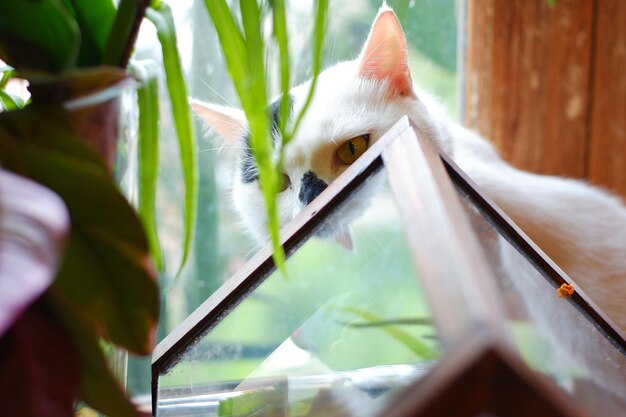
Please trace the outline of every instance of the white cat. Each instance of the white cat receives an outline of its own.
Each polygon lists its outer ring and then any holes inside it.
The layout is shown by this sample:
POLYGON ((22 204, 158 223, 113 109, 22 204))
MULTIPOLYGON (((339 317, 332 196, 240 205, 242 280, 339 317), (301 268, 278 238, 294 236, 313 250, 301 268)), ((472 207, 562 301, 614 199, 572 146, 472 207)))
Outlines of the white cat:
MULTIPOLYGON (((378 139, 403 115, 408 115, 418 128, 420 134, 429 138, 446 153, 563 269, 622 327, 626 330, 626 209, 619 199, 579 181, 533 174, 518 170, 502 160, 489 142, 450 119, 432 98, 413 84, 407 62, 407 47, 402 29, 394 13, 384 6, 377 16, 362 52, 356 60, 337 64, 320 74, 313 101, 295 138, 285 148, 285 188, 278 197, 282 224, 298 213, 368 147, 378 139)), ((230 149, 239 164, 233 190, 234 203, 244 222, 259 240, 266 240, 264 209, 255 166, 247 145, 247 124, 242 110, 193 101, 192 107, 224 139, 224 149, 230 149)), ((300 111, 309 88, 310 80, 290 90, 292 110, 296 114, 300 111)), ((277 101, 271 106, 276 121, 277 101)))

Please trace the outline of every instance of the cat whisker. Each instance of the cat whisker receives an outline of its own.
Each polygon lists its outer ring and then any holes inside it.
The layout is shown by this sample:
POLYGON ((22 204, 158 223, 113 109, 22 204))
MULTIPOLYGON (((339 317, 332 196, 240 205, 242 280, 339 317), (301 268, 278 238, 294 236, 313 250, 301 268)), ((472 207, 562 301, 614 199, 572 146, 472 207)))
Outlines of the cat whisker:
MULTIPOLYGON (((217 116, 213 116, 205 115, 201 117, 206 120, 214 120, 219 122, 222 124, 233 126, 239 128, 240 126, 239 124, 235 123, 229 122, 217 116)), ((210 125, 209 128, 211 128, 210 125)))
POLYGON ((226 102, 229 106, 234 107, 235 107, 233 103, 221 94, 216 90, 208 83, 205 81, 199 76, 198 75, 198 80, 204 85, 208 88, 214 93, 226 102))
POLYGON ((219 151, 227 149, 240 149, 238 150, 244 149, 248 149, 247 147, 243 146, 218 146, 220 147, 215 147, 202 149, 197 152, 200 153, 211 151, 219 151))

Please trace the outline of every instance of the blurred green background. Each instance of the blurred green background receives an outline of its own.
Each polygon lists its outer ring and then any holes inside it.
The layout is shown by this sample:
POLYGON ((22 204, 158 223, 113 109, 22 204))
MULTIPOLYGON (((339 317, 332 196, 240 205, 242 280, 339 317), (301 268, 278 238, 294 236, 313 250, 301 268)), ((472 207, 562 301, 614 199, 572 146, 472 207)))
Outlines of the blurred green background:
POLYGON ((385 173, 381 171, 331 216, 330 223, 356 207, 368 207, 353 225, 354 250, 347 250, 332 239, 313 236, 287 260, 288 278, 276 271, 240 303, 213 329, 181 357, 181 361, 160 380, 159 387, 185 386, 190 387, 213 382, 242 380, 255 370, 255 376, 313 375, 384 365, 425 363, 437 358, 439 350, 434 327, 429 323, 405 323, 407 319, 428 319, 430 315, 416 277, 398 213, 384 177, 385 173), (379 321, 394 321, 400 319, 404 322, 381 326, 379 321), (289 337, 291 338, 277 354, 273 352, 289 337), (272 360, 264 361, 273 353, 272 360))

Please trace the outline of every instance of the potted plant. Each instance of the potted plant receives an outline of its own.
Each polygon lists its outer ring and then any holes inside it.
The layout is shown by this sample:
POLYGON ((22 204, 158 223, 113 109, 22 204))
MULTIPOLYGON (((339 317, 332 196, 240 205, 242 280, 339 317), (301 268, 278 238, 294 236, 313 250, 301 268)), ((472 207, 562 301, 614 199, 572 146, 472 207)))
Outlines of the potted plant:
POLYGON ((154 221, 154 199, 158 154, 156 82, 149 66, 128 65, 138 29, 145 15, 155 24, 164 53, 164 63, 180 146, 186 190, 185 212, 186 232, 183 264, 188 251, 195 210, 195 149, 185 89, 175 44, 176 39, 169 7, 159 1, 121 0, 117 6, 112 0, 32 0, 7 3, 0 15, 0 58, 11 67, 4 68, 0 88, 12 77, 28 80, 31 97, 27 104, 2 91, 0 95, 4 110, 0 115, 0 387, 3 414, 28 416, 72 416, 77 398, 110 416, 130 416, 138 414, 107 366, 100 339, 139 355, 151 353, 159 310, 159 295, 154 264, 161 265, 154 221), (118 138, 118 99, 121 89, 135 85, 140 106, 139 216, 120 191, 112 174, 118 138))

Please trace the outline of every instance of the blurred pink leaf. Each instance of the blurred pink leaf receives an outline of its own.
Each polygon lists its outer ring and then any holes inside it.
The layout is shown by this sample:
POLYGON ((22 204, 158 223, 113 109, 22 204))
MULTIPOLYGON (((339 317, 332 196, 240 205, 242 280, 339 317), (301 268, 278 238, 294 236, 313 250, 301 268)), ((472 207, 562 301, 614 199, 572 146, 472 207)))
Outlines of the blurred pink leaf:
POLYGON ((59 267, 65 239, 69 229, 69 218, 63 201, 52 191, 30 180, 0 169, 0 337, 17 320, 24 310, 40 296, 52 283, 59 267))
POLYGON ((74 417, 74 402, 79 391, 80 373, 80 366, 76 344, 65 328, 46 307, 46 302, 40 299, 26 309, 10 328, 0 339, 0 406, 2 416, 38 417, 74 417))
POLYGON ((95 151, 72 133, 67 125, 67 113, 56 106, 29 106, 24 109, 0 114, 0 163, 8 169, 45 185, 63 199, 71 219, 71 228, 65 250, 65 256, 51 289, 57 300, 71 305, 75 315, 87 320, 95 333, 136 354, 149 354, 152 350, 160 305, 156 274, 149 253, 149 244, 137 213, 115 184, 102 160, 95 151))

